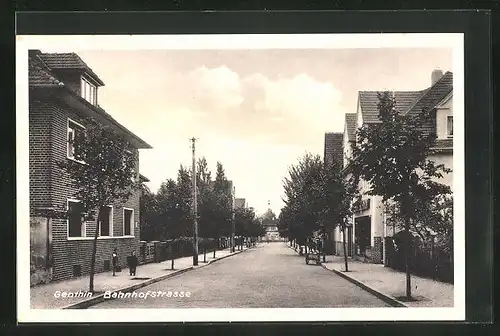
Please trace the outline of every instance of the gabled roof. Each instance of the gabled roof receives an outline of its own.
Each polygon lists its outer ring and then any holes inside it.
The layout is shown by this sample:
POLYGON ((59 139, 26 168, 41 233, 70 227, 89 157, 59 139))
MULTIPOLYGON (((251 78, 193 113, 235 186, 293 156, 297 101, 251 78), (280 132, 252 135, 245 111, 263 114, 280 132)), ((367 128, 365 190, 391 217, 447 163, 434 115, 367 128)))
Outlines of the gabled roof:
POLYGON ((50 71, 38 56, 30 56, 28 61, 29 69, 28 75, 29 79, 29 86, 59 85, 64 85, 60 81, 55 78, 50 72, 50 71))
POLYGON ((354 141, 355 139, 356 125, 356 113, 346 113, 345 116, 345 124, 347 128, 348 140, 350 141, 354 141))
POLYGON ((453 88, 453 72, 446 72, 438 81, 427 90, 425 92, 418 100, 407 109, 406 114, 417 114, 422 112, 422 110, 433 109, 437 105, 452 92, 453 88))
POLYGON ((335 162, 341 165, 343 164, 343 133, 325 133, 324 157, 324 162, 335 162))
POLYGON ((39 56, 42 61, 52 70, 68 70, 66 69, 80 70, 86 73, 100 86, 104 86, 104 83, 92 70, 76 53, 40 53, 39 56))
MULTIPOLYGON (((359 91, 358 98, 363 120, 363 123, 380 123, 378 106, 379 100, 378 95, 380 91, 359 91)), ((396 103, 396 109, 402 113, 405 113, 408 109, 411 106, 421 97, 428 91, 426 90, 419 91, 396 91, 394 92, 396 103)))
POLYGON ((42 59, 43 54, 37 50, 29 50, 28 63, 29 68, 28 79, 29 87, 42 90, 47 88, 60 91, 51 93, 54 97, 63 100, 71 101, 70 105, 77 107, 74 111, 82 111, 81 114, 96 117, 102 122, 113 125, 116 129, 124 134, 137 148, 144 149, 152 147, 117 121, 101 107, 93 105, 83 98, 73 90, 63 84, 64 83, 56 78, 57 74, 52 71, 42 59))

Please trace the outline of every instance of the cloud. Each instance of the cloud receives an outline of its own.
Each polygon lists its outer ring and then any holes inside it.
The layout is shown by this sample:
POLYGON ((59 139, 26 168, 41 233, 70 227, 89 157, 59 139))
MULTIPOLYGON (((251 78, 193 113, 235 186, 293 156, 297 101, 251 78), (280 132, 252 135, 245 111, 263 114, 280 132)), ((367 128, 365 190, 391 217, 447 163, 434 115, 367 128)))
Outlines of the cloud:
POLYGON ((332 120, 332 116, 339 113, 339 107, 341 100, 341 93, 329 82, 324 82, 318 81, 306 74, 302 73, 293 77, 287 78, 281 78, 274 81, 268 79, 260 74, 255 74, 245 79, 244 83, 254 88, 258 86, 262 88, 263 94, 254 101, 254 109, 258 111, 263 112, 268 116, 270 120, 280 121, 299 122, 304 126, 304 123, 313 127, 324 125, 327 121, 332 120))
POLYGON ((190 98, 194 108, 212 110, 227 110, 239 106, 243 100, 241 93, 240 79, 238 74, 224 66, 210 69, 204 66, 192 70, 187 76, 186 81, 187 81, 185 89, 190 90, 190 98))

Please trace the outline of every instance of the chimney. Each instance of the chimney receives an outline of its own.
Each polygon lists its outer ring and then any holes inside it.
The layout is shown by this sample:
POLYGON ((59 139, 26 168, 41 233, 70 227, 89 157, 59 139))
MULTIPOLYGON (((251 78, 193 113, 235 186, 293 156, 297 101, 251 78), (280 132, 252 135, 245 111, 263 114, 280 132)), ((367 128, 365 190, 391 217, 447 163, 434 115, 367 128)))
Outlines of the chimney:
POLYGON ((436 69, 432 71, 431 80, 431 86, 435 84, 436 82, 440 80, 443 75, 443 71, 439 69, 436 69))

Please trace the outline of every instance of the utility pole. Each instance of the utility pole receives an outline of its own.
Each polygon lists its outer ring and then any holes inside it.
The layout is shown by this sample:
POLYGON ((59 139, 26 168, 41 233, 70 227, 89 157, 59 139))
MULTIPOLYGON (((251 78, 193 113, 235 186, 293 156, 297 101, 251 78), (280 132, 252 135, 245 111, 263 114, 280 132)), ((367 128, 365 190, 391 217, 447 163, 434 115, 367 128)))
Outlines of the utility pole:
POLYGON ((198 265, 198 234, 197 211, 197 202, 196 169, 195 146, 195 142, 197 139, 193 137, 189 140, 192 142, 192 191, 193 199, 192 197, 193 204, 192 208, 193 216, 193 267, 198 265))

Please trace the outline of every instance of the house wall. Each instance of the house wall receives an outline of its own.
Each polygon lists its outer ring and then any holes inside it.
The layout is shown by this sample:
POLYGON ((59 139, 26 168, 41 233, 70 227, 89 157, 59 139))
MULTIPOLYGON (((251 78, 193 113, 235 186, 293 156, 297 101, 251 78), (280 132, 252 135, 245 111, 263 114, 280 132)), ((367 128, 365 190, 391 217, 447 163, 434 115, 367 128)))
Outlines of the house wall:
POLYGON ((34 215, 33 210, 37 207, 47 207, 51 205, 51 188, 50 179, 51 175, 50 160, 51 126, 51 103, 43 103, 36 97, 31 96, 29 104, 29 177, 30 199, 30 215, 34 215))
MULTIPOLYGON (((442 164, 447 168, 453 170, 453 153, 445 152, 444 152, 437 155, 430 156, 429 159, 435 162, 436 165, 442 164)), ((453 192, 453 171, 447 174, 443 174, 443 178, 433 178, 434 181, 448 185, 452 190, 453 192)))
POLYGON ((372 229, 371 244, 372 247, 371 252, 371 260, 377 263, 381 263, 383 259, 383 248, 384 226, 384 207, 382 203, 382 196, 372 196, 371 199, 372 214, 371 221, 371 231, 372 229))
MULTIPOLYGON (((59 161, 67 160, 67 125, 68 117, 77 122, 82 122, 70 107, 62 106, 48 100, 43 103, 33 102, 30 106, 30 206, 32 211, 36 206, 49 205, 59 208, 66 208, 67 199, 72 198, 74 190, 69 186, 69 177, 61 172, 57 165, 59 161)), ((113 238, 102 237, 98 239, 95 271, 100 272, 104 270, 104 260, 110 260, 113 248, 117 248, 120 265, 126 266, 126 257, 133 251, 139 252, 139 201, 140 191, 136 191, 126 202, 113 204, 113 238), (123 206, 134 209, 134 237, 123 237, 123 206)), ((90 261, 92 253, 92 241, 96 226, 96 221, 87 221, 85 225, 87 237, 77 238, 68 238, 68 225, 66 219, 54 219, 51 226, 53 267, 52 272, 52 280, 59 280, 73 277, 73 265, 81 265, 82 276, 90 272, 90 261)))
POLYGON ((439 106, 436 111, 436 134, 438 139, 444 139, 448 138, 447 131, 447 116, 453 116, 453 98, 451 97, 439 106))
POLYGON ((352 153, 351 144, 348 138, 348 133, 347 126, 346 123, 344 127, 343 144, 343 166, 346 167, 348 162, 348 159, 351 157, 352 153))
POLYGON ((82 81, 81 80, 82 76, 80 71, 74 71, 66 70, 62 71, 61 70, 57 71, 54 71, 60 79, 65 85, 67 87, 78 94, 79 95, 81 95, 81 85, 82 81))

